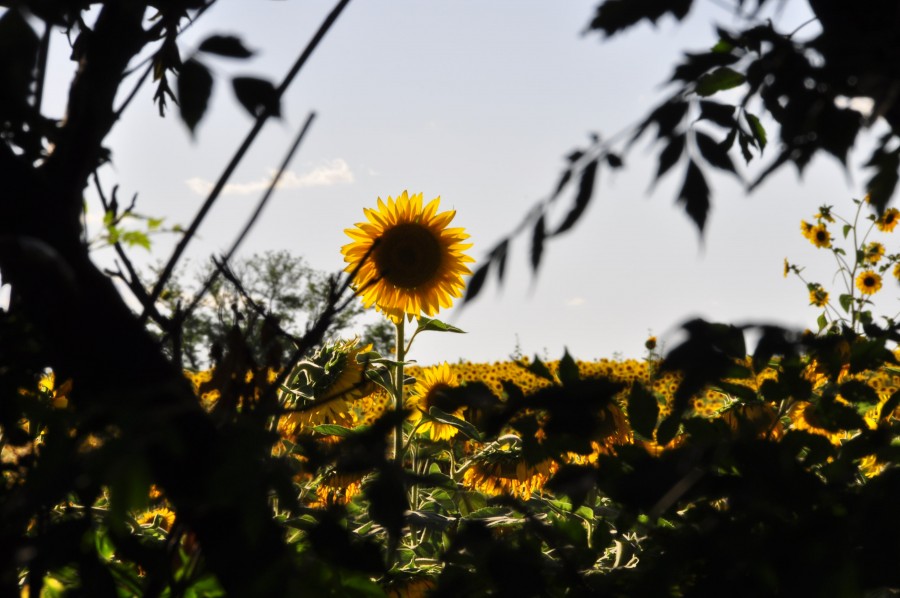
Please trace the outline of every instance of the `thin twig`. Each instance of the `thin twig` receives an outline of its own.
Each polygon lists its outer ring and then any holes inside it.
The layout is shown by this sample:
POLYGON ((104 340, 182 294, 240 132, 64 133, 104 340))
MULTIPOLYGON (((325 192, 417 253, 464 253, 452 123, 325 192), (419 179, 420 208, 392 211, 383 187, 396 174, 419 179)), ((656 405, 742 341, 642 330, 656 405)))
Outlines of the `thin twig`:
MULTIPOLYGON (((315 113, 311 112, 279 168, 259 202, 256 209, 228 251, 221 259, 224 264, 229 264, 237 250, 257 220, 294 155, 315 117, 315 113)), ((180 315, 182 321, 188 318, 218 278, 221 272, 219 267, 208 276, 200 290, 196 293, 189 305, 180 315)))
MULTIPOLYGON (((221 175, 202 206, 166 264, 150 295, 152 301, 156 301, 169 279, 178 261, 209 211, 219 196, 225 185, 247 152, 266 122, 272 114, 272 107, 268 104, 257 117, 252 128, 221 175)), ((276 105, 279 103, 286 90, 346 6, 350 0, 340 0, 328 15, 275 92, 276 105)), ((146 321, 147 314, 145 309, 140 321, 146 321)))

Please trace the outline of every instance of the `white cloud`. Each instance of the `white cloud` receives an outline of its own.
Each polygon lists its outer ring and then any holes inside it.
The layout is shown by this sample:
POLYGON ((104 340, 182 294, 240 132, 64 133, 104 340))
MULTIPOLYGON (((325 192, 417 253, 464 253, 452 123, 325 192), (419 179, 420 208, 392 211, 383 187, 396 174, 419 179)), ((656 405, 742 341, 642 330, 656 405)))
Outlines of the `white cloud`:
MULTIPOLYGON (((321 187, 353 182, 355 178, 348 164, 342 159, 338 158, 325 163, 299 175, 292 171, 284 171, 276 187, 278 189, 292 189, 310 187, 321 187)), ((255 181, 243 183, 232 183, 226 184, 223 190, 223 194, 243 195, 260 193, 266 190, 277 172, 272 168, 267 176, 255 181)), ((214 183, 198 177, 194 177, 186 181, 187 186, 198 195, 206 195, 212 190, 214 183)))

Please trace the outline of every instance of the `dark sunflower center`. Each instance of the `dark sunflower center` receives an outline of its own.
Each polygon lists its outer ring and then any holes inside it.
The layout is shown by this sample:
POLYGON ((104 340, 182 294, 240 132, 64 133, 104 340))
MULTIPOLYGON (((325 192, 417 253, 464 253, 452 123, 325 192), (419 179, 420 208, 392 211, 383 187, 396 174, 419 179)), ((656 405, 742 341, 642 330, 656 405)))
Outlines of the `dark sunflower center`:
POLYGON ((869 287, 874 287, 875 285, 875 278, 871 276, 866 276, 864 279, 864 286, 869 287))
POLYGON ((828 234, 823 231, 817 231, 816 236, 817 240, 821 242, 823 242, 827 239, 827 235, 828 234))
POLYGON ((440 267, 442 259, 441 247, 434 235, 428 228, 416 223, 404 223, 394 226, 385 232, 374 252, 375 265, 385 280, 397 287, 407 289, 415 288, 433 279, 440 267))

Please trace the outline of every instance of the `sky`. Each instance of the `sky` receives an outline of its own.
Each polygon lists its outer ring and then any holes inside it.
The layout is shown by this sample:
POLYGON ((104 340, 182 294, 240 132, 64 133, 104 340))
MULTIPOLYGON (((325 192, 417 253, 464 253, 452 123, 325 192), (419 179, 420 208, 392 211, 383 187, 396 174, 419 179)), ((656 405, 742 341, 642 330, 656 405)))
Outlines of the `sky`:
MULTIPOLYGON (((607 138, 634 125, 668 93, 664 83, 683 50, 705 50, 716 42, 713 24, 739 25, 724 1, 700 0, 689 19, 680 25, 669 19, 607 39, 584 32, 599 0, 353 0, 284 97, 282 120, 269 122, 188 249, 191 265, 224 251, 253 210, 264 185, 311 110, 318 116, 279 189, 245 244, 241 255, 283 248, 303 257, 315 268, 331 272, 344 268, 340 248, 349 241, 343 231, 363 219, 363 208, 406 190, 441 199, 441 208, 457 210, 454 224, 469 231, 476 260, 515 228, 530 208, 552 190, 569 151, 587 145, 591 132, 607 138)), ((538 274, 530 272, 527 238, 514 241, 503 286, 492 279, 475 302, 437 316, 467 331, 464 335, 430 333, 417 338, 410 357, 424 364, 463 359, 476 362, 508 359, 514 352, 556 359, 566 350, 579 359, 641 356, 647 335, 656 335, 664 347, 677 343, 679 325, 694 316, 730 323, 771 322, 799 328, 812 327, 819 312, 808 305, 808 293, 799 279, 783 277, 783 259, 809 267, 805 273, 829 286, 834 264, 799 234, 799 223, 828 203, 844 214, 853 210, 850 198, 862 196, 864 151, 852 155, 850 175, 828 157, 817 158, 801 180, 788 166, 749 196, 734 179, 712 176, 713 210, 702 238, 674 201, 683 175, 673 172, 650 191, 656 151, 647 138, 625 155, 626 168, 614 173, 602 169, 593 201, 575 229, 549 243, 538 274)), ((253 2, 221 0, 182 37, 182 58, 187 59, 207 34, 236 34, 256 53, 250 61, 204 58, 217 77, 209 111, 193 139, 174 112, 161 119, 152 103, 152 88, 143 88, 108 140, 114 162, 101 173, 104 185, 118 184, 123 198, 138 193, 137 211, 186 226, 252 123, 230 92, 229 77, 255 74, 279 82, 333 4, 322 0, 253 2)), ((52 75, 45 107, 61 114, 70 70, 64 38, 52 45, 52 75)), ((801 26, 809 17, 805 3, 787 3, 776 19, 784 31, 801 26)), ((134 249, 136 262, 146 265, 167 259, 175 238, 155 237, 152 253, 134 249)), ((896 309, 896 296, 884 292, 885 310, 896 309)), ((95 202, 89 206, 89 223, 102 217, 95 202)), ((774 129, 764 160, 775 156, 774 129)), ((108 264, 112 255, 101 249, 95 259, 108 264)), ((559 199, 563 212, 571 196, 559 199)))

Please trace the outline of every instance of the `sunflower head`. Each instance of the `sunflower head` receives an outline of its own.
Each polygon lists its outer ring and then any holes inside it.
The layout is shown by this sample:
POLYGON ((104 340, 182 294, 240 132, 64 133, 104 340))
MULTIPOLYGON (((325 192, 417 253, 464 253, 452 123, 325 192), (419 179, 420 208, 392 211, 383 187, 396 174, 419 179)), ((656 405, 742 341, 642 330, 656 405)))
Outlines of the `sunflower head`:
POLYGON ((831 248, 831 237, 827 227, 823 224, 817 224, 811 228, 807 236, 807 237, 817 248, 831 248))
POLYGON ((464 287, 463 276, 472 273, 465 264, 475 261, 463 253, 472 246, 464 242, 468 237, 463 228, 447 228, 456 211, 438 212, 440 198, 435 198, 423 207, 421 193, 411 196, 405 191, 395 200, 389 196, 386 203, 378 198, 378 209, 364 209, 367 220, 344 232, 353 240, 342 248, 347 272, 354 273, 353 285, 366 307, 374 306, 396 323, 406 316, 412 318, 420 315, 433 316, 442 308, 450 307, 453 299, 461 297, 464 287))
POLYGON ((866 270, 859 274, 856 280, 856 287, 864 294, 873 294, 880 290, 882 286, 882 280, 879 274, 871 270, 866 270))
POLYGON ((895 208, 888 208, 882 215, 881 217, 876 220, 876 225, 878 229, 884 232, 892 232, 897 225, 898 221, 900 221, 900 212, 895 208))
POLYGON ((818 284, 810 285, 810 305, 818 307, 824 307, 828 304, 829 298, 828 292, 818 284))
POLYGON ((885 248, 883 244, 878 242, 870 242, 863 248, 863 258, 865 263, 873 265, 878 263, 881 260, 885 253, 885 248))
POLYGON ((326 423, 334 423, 347 426, 356 423, 352 406, 357 400, 375 391, 377 386, 368 376, 366 371, 369 367, 366 357, 372 346, 358 347, 358 340, 354 339, 325 346, 308 361, 301 362, 288 379, 284 400, 286 406, 296 409, 279 422, 279 429, 289 436, 299 428, 326 423))
MULTIPOLYGON (((433 406, 438 406, 441 392, 459 385, 458 376, 450 369, 449 364, 445 363, 439 366, 425 369, 417 380, 407 401, 407 406, 410 410, 410 421, 417 424, 417 433, 427 435, 434 441, 448 440, 457 434, 458 429, 450 425, 429 419, 418 423, 433 406)), ((458 418, 462 418, 465 410, 464 406, 455 410, 452 415, 458 418)))

